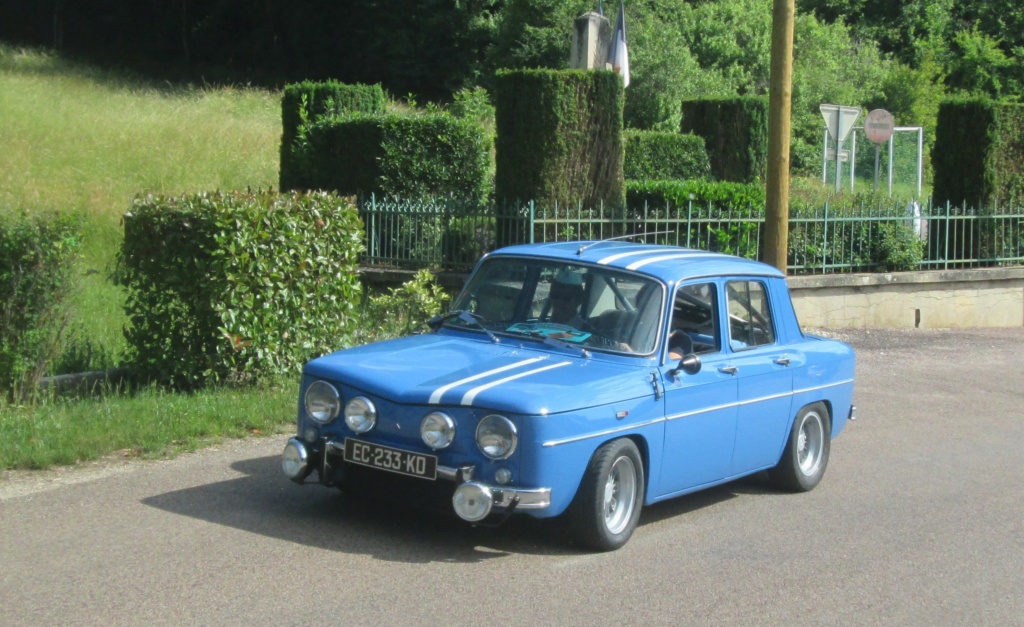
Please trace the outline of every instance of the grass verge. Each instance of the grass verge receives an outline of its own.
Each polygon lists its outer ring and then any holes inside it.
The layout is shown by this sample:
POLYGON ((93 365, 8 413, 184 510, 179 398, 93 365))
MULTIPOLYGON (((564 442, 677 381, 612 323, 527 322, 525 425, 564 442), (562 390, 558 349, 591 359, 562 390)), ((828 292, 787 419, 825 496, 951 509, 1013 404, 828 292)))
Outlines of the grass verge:
POLYGON ((123 396, 112 392, 93 399, 79 400, 50 399, 31 406, 0 406, 0 470, 19 469, 38 469, 96 459, 118 452, 127 457, 159 458, 194 450, 222 439, 285 432, 294 424, 297 387, 294 381, 281 380, 258 388, 241 389, 219 388, 186 395, 149 387, 123 396))

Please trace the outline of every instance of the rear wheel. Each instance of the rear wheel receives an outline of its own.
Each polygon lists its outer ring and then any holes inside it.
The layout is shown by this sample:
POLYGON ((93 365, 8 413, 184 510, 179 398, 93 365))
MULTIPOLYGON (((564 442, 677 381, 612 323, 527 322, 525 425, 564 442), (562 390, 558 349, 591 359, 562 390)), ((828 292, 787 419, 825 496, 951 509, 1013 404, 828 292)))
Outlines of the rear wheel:
POLYGON ((569 512, 574 535, 580 543, 595 550, 608 551, 618 549, 628 541, 637 524, 642 506, 645 481, 642 460, 636 445, 629 439, 623 438, 603 445, 593 456, 588 466, 581 485, 569 512))
POLYGON ((815 403, 801 409, 795 420, 783 455, 778 465, 769 472, 769 476, 775 484, 784 489, 796 492, 805 492, 814 488, 821 480, 828 464, 831 436, 831 420, 826 407, 821 403, 815 403))

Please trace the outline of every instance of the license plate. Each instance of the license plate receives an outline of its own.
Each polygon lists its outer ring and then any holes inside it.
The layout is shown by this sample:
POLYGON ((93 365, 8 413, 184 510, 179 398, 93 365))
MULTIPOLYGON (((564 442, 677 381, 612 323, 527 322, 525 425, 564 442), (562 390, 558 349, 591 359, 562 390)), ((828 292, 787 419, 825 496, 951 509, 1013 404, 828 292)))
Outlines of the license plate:
POLYGON ((346 462, 357 464, 408 476, 432 480, 436 479, 437 457, 379 445, 350 438, 345 439, 344 458, 346 462))

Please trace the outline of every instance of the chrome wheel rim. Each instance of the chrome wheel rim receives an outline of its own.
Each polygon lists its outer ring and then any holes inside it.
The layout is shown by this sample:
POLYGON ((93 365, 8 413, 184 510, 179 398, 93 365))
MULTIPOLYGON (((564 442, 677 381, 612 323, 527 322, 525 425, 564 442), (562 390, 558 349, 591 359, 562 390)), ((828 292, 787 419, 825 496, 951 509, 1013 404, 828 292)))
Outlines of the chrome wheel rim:
POLYGON ((808 477, 816 473, 820 464, 824 442, 824 429, 821 417, 817 412, 809 412, 804 417, 798 433, 797 452, 798 465, 801 473, 808 477))
POLYGON ((637 485, 637 473, 634 463, 629 457, 621 456, 614 461, 611 468, 604 488, 603 509, 605 527, 613 534, 619 534, 627 528, 631 519, 635 504, 637 485))

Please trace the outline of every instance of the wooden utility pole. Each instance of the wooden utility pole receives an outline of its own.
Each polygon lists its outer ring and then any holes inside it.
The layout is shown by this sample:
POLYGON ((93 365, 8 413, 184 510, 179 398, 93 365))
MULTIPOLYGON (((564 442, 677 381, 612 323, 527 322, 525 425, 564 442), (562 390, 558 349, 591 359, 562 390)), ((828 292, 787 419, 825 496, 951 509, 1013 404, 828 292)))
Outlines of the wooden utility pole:
POLYGON ((792 80, 792 69, 795 11, 795 0, 774 0, 770 78, 768 159, 766 189, 766 204, 764 261, 786 272, 788 248, 789 192, 792 80))

